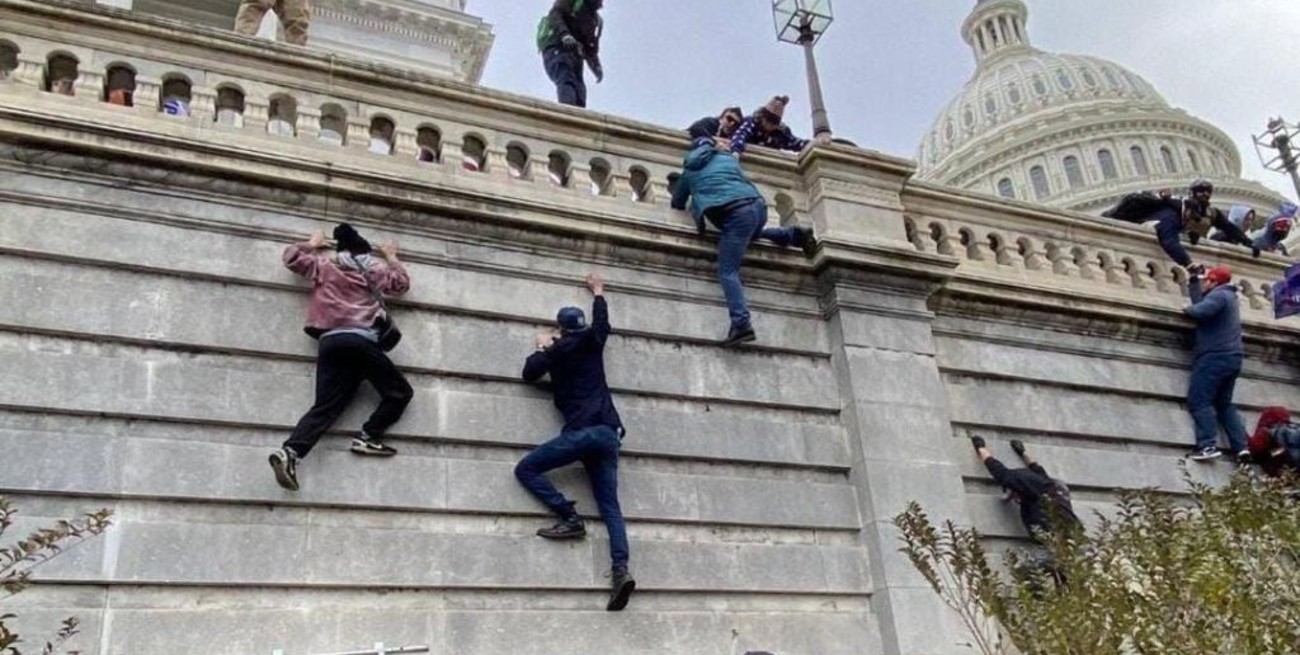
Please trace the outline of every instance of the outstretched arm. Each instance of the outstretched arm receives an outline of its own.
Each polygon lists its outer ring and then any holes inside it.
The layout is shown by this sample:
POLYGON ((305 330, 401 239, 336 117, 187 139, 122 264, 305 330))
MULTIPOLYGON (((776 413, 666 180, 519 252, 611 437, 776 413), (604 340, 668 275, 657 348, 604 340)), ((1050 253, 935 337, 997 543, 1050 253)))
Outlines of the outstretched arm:
POLYGON ((378 251, 384 259, 387 265, 383 267, 376 267, 373 274, 375 287, 384 295, 401 295, 410 290, 410 278, 409 274, 399 260, 397 255, 398 249, 396 242, 389 240, 379 246, 378 251))
POLYGON ((1223 294, 1219 293, 1211 293, 1184 309, 1185 313, 1198 321, 1213 317, 1223 310, 1227 301, 1223 294))
POLYGON ((293 244, 289 246, 283 251, 282 260, 285 266, 295 274, 315 280, 319 265, 319 258, 317 251, 327 247, 324 234, 319 230, 312 233, 307 241, 293 244))
POLYGON ((1211 223, 1227 237, 1227 241, 1254 248, 1253 240, 1239 227, 1227 218, 1221 211, 1214 209, 1214 215, 1211 223))
POLYGON ((740 126, 736 129, 731 138, 730 151, 738 155, 744 152, 757 127, 756 117, 751 116, 743 120, 740 126))
POLYGON ((1034 490, 1027 482, 1010 470, 999 460, 992 455, 991 451, 987 448, 985 440, 979 436, 972 436, 971 441, 979 458, 984 464, 993 479, 1003 487, 1020 493, 1023 497, 1031 498, 1037 495, 1034 490))
POLYGON ((604 279, 599 273, 593 272, 588 274, 586 281, 587 286, 594 296, 592 314, 592 329, 597 342, 603 347, 611 331, 611 326, 609 320, 608 306, 603 295, 604 285, 604 279))

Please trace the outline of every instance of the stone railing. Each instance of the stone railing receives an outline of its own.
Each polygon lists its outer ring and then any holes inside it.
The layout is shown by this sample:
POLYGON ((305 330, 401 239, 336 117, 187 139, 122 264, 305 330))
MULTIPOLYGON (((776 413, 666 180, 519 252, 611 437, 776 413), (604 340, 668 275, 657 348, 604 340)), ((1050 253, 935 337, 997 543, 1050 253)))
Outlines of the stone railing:
MULTIPOLYGON (((557 203, 587 202, 658 222, 686 220, 663 211, 671 197, 666 175, 679 169, 685 138, 683 133, 627 121, 612 124, 597 115, 329 55, 246 38, 218 30, 189 25, 184 36, 165 20, 65 4, 9 0, 0 4, 0 47, 15 54, 17 69, 1 73, 0 95, 43 94, 67 97, 68 111, 100 111, 104 120, 140 130, 174 132, 199 142, 216 142, 374 168, 420 183, 456 177, 460 186, 477 176, 493 185, 493 196, 546 197, 557 203), (54 22, 29 22, 37 14, 54 22)), ((769 153, 752 156, 749 166, 777 218, 787 222, 807 207, 792 156, 769 153)))
MULTIPOLYGON (((0 0, 0 50, 9 49, 17 66, 0 80, 0 107, 87 122, 122 133, 164 135, 205 147, 261 153, 290 164, 323 164, 333 170, 362 171, 424 190, 476 195, 507 205, 551 208, 643 226, 690 230, 688 217, 668 210, 668 174, 678 169, 686 142, 681 132, 292 47, 168 21, 59 2, 0 0)), ((911 181, 911 163, 837 145, 794 156, 757 149, 746 155, 746 167, 768 198, 774 220, 814 222, 831 243, 873 243, 928 263, 957 260, 956 279, 1014 289, 1028 287, 1040 296, 1073 297, 1174 312, 1185 302, 1186 274, 1160 251, 1148 230, 911 181)), ((1197 259, 1231 262, 1237 268, 1248 320, 1271 324, 1270 284, 1281 276, 1282 261, 1274 255, 1252 261, 1244 250, 1205 244, 1196 250, 1197 259)))
MULTIPOLYGON (((1159 248, 1152 228, 1126 225, 1082 215, 1067 215, 1021 203, 1012 203, 956 192, 945 188, 916 183, 909 186, 908 213, 904 218, 907 239, 917 251, 955 257, 960 261, 956 279, 1013 291, 1022 290, 1040 298, 1074 299, 1094 298, 1113 305, 1177 311, 1187 303, 1187 273, 1159 248), (942 200, 946 206, 932 209, 928 199, 942 200), (952 208, 952 200, 966 201, 952 208)), ((1198 246, 1186 245, 1195 260, 1210 265, 1224 263, 1232 265, 1243 299, 1243 317, 1253 323, 1283 327, 1272 318, 1272 286, 1280 277, 1286 262, 1278 255, 1266 254, 1255 260, 1248 249, 1203 239, 1198 246)))

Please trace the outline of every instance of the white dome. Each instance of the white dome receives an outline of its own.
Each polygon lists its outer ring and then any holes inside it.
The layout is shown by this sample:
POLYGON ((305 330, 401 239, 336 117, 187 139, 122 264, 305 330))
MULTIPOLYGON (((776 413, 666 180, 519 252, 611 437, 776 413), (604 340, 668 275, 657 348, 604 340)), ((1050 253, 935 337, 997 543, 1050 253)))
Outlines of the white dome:
POLYGON ((1192 178, 1209 178, 1221 191, 1215 195, 1225 204, 1245 203, 1265 210, 1284 200, 1258 183, 1240 180, 1241 162, 1236 146, 1228 136, 1214 126, 1169 105, 1149 82, 1118 64, 1096 57, 1043 52, 1031 46, 1027 28, 1028 9, 1022 0, 980 0, 961 30, 977 61, 976 71, 960 93, 941 113, 921 143, 917 157, 919 177, 959 188, 1033 201, 1050 206, 1099 213, 1127 193, 1142 189, 1183 188, 1192 178))
POLYGON ((1024 46, 981 65, 962 91, 943 111, 933 125, 921 147, 919 161, 922 172, 940 167, 948 157, 1006 128, 1024 124, 1037 114, 1054 114, 1056 109, 1092 102, 1106 102, 1149 111, 1170 110, 1169 105, 1150 83, 1115 63, 1094 57, 1048 53, 1024 46))

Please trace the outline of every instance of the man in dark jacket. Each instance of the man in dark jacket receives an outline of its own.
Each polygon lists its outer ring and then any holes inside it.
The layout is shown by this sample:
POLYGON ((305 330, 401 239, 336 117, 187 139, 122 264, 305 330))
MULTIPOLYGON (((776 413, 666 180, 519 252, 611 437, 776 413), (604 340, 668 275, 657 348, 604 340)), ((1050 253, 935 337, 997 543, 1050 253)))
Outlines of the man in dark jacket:
POLYGON ((583 75, 583 62, 590 68, 598 84, 603 80, 603 69, 599 56, 600 41, 603 23, 599 13, 603 6, 603 0, 555 0, 552 9, 539 22, 536 39, 538 49, 543 54, 544 67, 549 77, 556 86, 558 103, 586 108, 586 87, 583 75))
POLYGON ((1079 528, 1082 524, 1074 512, 1067 487, 1061 482, 1050 477, 1044 468, 1027 455, 1024 444, 1018 440, 1011 441, 1011 447, 1026 464, 1025 468, 1010 469, 992 455, 983 437, 972 435, 971 440, 978 456, 996 482, 1009 492, 1013 500, 1018 501, 1021 520, 1029 536, 1040 544, 1046 542, 1045 535, 1052 533, 1054 518, 1056 527, 1069 526, 1079 528))
POLYGON ((739 106, 725 108, 718 117, 709 116, 699 119, 688 128, 688 133, 692 142, 700 138, 709 138, 730 139, 744 120, 743 111, 739 106))
POLYGON ((1223 233, 1225 241, 1251 247, 1256 258, 1260 254, 1258 249, 1254 249, 1252 240, 1221 211, 1209 205, 1214 190, 1211 182, 1197 179, 1189 188, 1190 194, 1188 198, 1159 198, 1150 194, 1128 196, 1113 210, 1106 212, 1103 216, 1137 224, 1155 221, 1157 237, 1161 247, 1177 264, 1190 269, 1194 268, 1192 259, 1181 243, 1181 233, 1186 232, 1191 243, 1195 245, 1213 228, 1217 228, 1223 233))
POLYGON ((1195 425, 1196 447, 1188 457, 1197 461, 1208 461, 1221 455, 1217 447, 1219 426, 1226 432, 1230 447, 1241 461, 1249 460, 1246 431, 1241 416, 1232 401, 1236 381, 1241 371, 1244 353, 1237 287, 1231 284, 1232 274, 1228 266, 1218 266, 1210 269, 1205 275, 1204 286, 1199 275, 1192 275, 1187 285, 1192 304, 1183 311, 1196 321, 1195 360, 1190 378, 1187 404, 1195 425))
POLYGON ((706 219, 721 231, 718 247, 718 275, 727 303, 731 326, 724 344, 729 346, 756 340, 740 275, 743 258, 750 244, 760 237, 779 245, 802 247, 809 256, 815 251, 816 242, 812 229, 800 226, 766 228, 767 206, 763 196, 747 177, 734 154, 717 150, 715 142, 709 138, 696 139, 693 148, 684 161, 684 169, 674 188, 671 205, 676 210, 686 210, 688 200, 699 234, 704 235, 706 219))
POLYGON ((617 479, 620 443, 623 427, 605 379, 603 351, 611 330, 601 277, 593 272, 587 278, 587 286, 593 294, 592 323, 588 327, 582 310, 576 307, 564 307, 556 318, 561 333, 548 332, 537 336, 537 351, 527 358, 522 375, 525 382, 534 383, 549 373, 554 403, 566 420, 560 435, 540 445, 518 463, 514 473, 522 485, 560 518, 555 526, 539 530, 537 535, 550 539, 581 539, 587 532, 574 506, 545 476, 545 472, 580 461, 586 469, 598 509, 609 535, 612 564, 612 589, 607 611, 623 610, 636 586, 628 570, 629 547, 617 492, 617 479))

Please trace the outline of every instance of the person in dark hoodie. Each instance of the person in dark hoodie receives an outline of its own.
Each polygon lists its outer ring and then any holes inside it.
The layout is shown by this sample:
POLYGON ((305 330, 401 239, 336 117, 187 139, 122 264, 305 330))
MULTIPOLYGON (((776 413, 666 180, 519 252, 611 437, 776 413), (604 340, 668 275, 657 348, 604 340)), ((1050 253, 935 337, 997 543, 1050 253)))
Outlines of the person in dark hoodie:
POLYGON ((699 119, 688 128, 688 133, 692 142, 699 138, 709 138, 730 139, 744 120, 743 110, 737 106, 725 108, 720 115, 715 117, 709 116, 699 119))
POLYGON ((1009 444, 1027 466, 1014 469, 1008 467, 992 455, 984 438, 977 435, 970 438, 977 455, 995 481, 1005 489, 1019 506, 1020 517, 1027 533, 1034 541, 1043 544, 1054 527, 1062 527, 1081 528, 1082 524, 1073 509, 1068 488, 1064 483, 1051 477, 1043 467, 1029 456, 1023 443, 1014 439, 1009 444))
POLYGON ((611 329, 606 301, 603 295, 604 280, 593 272, 585 281, 594 298, 590 326, 581 308, 564 307, 557 314, 558 334, 552 331, 537 336, 535 352, 527 358, 522 374, 524 382, 535 383, 549 373, 554 403, 566 421, 559 435, 540 445, 518 463, 515 469, 516 478, 534 496, 560 518, 555 526, 537 531, 538 536, 550 539, 580 539, 586 536, 585 527, 572 502, 565 498, 544 475, 548 471, 580 461, 586 469, 597 508, 609 534, 612 586, 607 611, 624 610, 636 584, 629 572, 629 546, 617 492, 619 451, 624 430, 606 381, 603 354, 611 329))
POLYGON ((397 245, 391 241, 379 246, 377 258, 369 243, 349 224, 341 224, 333 231, 338 250, 330 253, 323 233, 317 231, 305 242, 289 245, 283 253, 284 266, 314 284, 305 331, 319 340, 316 374, 316 400, 312 408, 301 418, 288 440, 268 457, 278 483, 287 490, 299 489, 296 471, 299 460, 307 455, 325 432, 346 409, 363 380, 371 382, 381 401, 352 442, 349 450, 360 455, 393 456, 396 450, 380 441, 387 429, 400 418, 413 396, 413 389, 379 344, 378 322, 387 314, 381 296, 405 294, 410 288, 410 277, 397 257, 397 245))
POLYGON ((1226 234, 1225 241, 1252 248, 1254 256, 1259 257, 1260 251, 1254 248, 1252 240, 1222 212, 1210 204, 1213 192, 1213 184, 1206 180, 1196 180, 1189 187, 1190 194, 1188 198, 1161 198, 1151 194, 1133 194, 1126 196, 1116 208, 1102 214, 1106 217, 1138 224, 1155 221, 1157 237, 1161 248, 1178 264, 1190 270, 1197 268, 1181 242, 1181 233, 1186 232, 1193 246, 1214 227, 1226 234))
POLYGON ((688 199, 699 235, 705 234, 705 219, 721 231, 718 247, 718 275, 726 300, 731 322, 729 333, 723 344, 729 346, 756 340, 741 280, 740 271, 745 253, 755 239, 764 238, 780 246, 801 247, 810 256, 815 252, 816 242, 812 229, 801 226, 766 228, 767 206, 762 195, 741 169, 736 154, 718 150, 713 138, 696 139, 684 162, 684 170, 674 186, 671 207, 678 210, 687 210, 688 199))
POLYGON ((551 10, 539 22, 536 39, 538 49, 542 56, 547 75, 556 86, 558 103, 586 108, 587 91, 583 75, 584 61, 599 84, 603 79, 603 67, 599 57, 600 39, 604 24, 599 13, 603 6, 603 0, 555 0, 551 10))
POLYGON ((1240 414, 1232 401, 1236 381, 1241 371, 1244 353, 1237 287, 1231 283, 1232 277, 1231 269, 1225 265, 1208 269, 1203 283, 1200 275, 1194 274, 1189 278, 1188 291, 1192 304, 1183 309, 1196 323, 1195 361, 1190 376, 1187 404, 1195 426, 1196 445, 1189 457, 1196 461, 1207 461, 1221 456, 1217 445, 1219 427, 1226 432, 1230 447, 1242 462, 1249 460, 1246 431, 1240 414))

